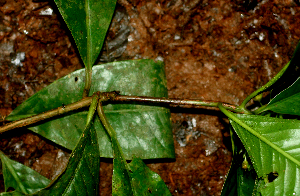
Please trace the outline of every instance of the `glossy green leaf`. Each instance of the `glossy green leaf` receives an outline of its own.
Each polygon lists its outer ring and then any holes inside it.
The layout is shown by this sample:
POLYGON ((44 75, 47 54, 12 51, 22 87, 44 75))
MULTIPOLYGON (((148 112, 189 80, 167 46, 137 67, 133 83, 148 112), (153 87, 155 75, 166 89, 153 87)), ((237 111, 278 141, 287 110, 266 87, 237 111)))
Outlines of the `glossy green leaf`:
POLYGON ((135 195, 139 196, 140 195, 155 195, 159 196, 163 195, 166 196, 170 195, 171 196, 171 194, 169 190, 164 182, 158 174, 150 170, 140 158, 134 158, 131 163, 129 163, 130 170, 131 170, 130 174, 132 179, 132 185, 134 188, 135 195))
POLYGON ((150 170, 140 158, 133 158, 132 162, 128 164, 126 162, 128 169, 119 161, 121 160, 114 159, 113 187, 112 194, 116 196, 123 195, 132 195, 139 196, 144 195, 171 196, 171 194, 169 190, 164 182, 158 174, 150 170))
POLYGON ((97 58, 100 52, 108 29, 113 15, 116 3, 116 0, 104 0, 100 1, 94 0, 54 0, 62 16, 71 32, 76 44, 79 51, 81 57, 86 67, 90 70, 97 58))
MULTIPOLYGON (((113 184, 112 196, 113 195, 117 196, 122 195, 133 195, 137 196, 144 195, 158 195, 158 196, 162 195, 166 196, 171 194, 169 190, 164 182, 158 174, 150 170, 140 158, 133 158, 132 162, 128 164, 116 156, 114 160, 113 184)), ((118 153, 115 154, 118 155, 118 153)))
MULTIPOLYGON (((132 159, 132 154, 144 159, 161 158, 175 158, 173 139, 170 123, 170 113, 168 109, 161 107, 126 103, 128 104, 110 104, 103 107, 108 119, 117 133, 120 144, 125 154, 126 159, 132 159)), ((97 91, 120 91, 121 94, 128 95, 148 96, 157 97, 167 97, 167 90, 163 64, 152 60, 138 60, 134 61, 115 62, 93 67, 93 82, 90 94, 97 91)), ((41 90, 19 106, 7 117, 7 120, 15 120, 36 114, 65 105, 72 103, 81 99, 84 85, 84 70, 78 70, 56 81, 47 87, 41 90)), ((85 126, 86 112, 79 112, 66 115, 62 118, 58 117, 29 128, 31 130, 69 149, 73 149, 77 142, 85 126)), ((110 139, 97 119, 94 125, 97 132, 100 148, 101 156, 106 157, 113 157, 110 139)))
POLYGON ((78 196, 87 195, 98 195, 99 191, 99 181, 100 159, 99 150, 96 137, 97 138, 95 130, 93 126, 90 128, 86 128, 79 142, 70 157, 69 162, 64 172, 50 185, 44 189, 33 195, 39 195, 43 196, 48 195, 60 195, 69 196, 74 195, 78 196))
POLYGON ((249 115, 236 115, 232 114, 231 123, 244 145, 251 159, 253 165, 258 176, 265 185, 257 187, 257 191, 264 195, 268 196, 299 195, 300 193, 300 142, 300 121, 296 120, 291 120, 249 115), (270 183, 268 178, 271 174, 278 174, 278 177, 271 182, 270 183), (258 135, 256 136, 249 132, 249 130, 258 135), (261 138, 265 139, 265 143, 261 138))
POLYGON ((10 159, 4 154, 0 151, 0 156, 2 164, 3 173, 5 190, 6 192, 10 187, 25 194, 30 194, 35 192, 41 189, 46 187, 51 181, 37 172, 26 166, 22 164, 10 159))
POLYGON ((277 113, 283 114, 300 115, 300 78, 298 78, 291 86, 281 92, 273 99, 270 102, 265 108, 261 108, 265 111, 270 110, 277 113))
POLYGON ((112 187, 112 195, 114 196, 125 195, 129 195, 129 196, 133 195, 134 191, 132 188, 132 179, 130 175, 130 170, 128 165, 125 159, 124 154, 117 139, 116 134, 112 127, 110 127, 110 137, 112 142, 112 146, 114 155, 113 166, 112 187))
POLYGON ((144 195, 171 195, 167 187, 164 182, 159 175, 153 172, 145 165, 141 159, 134 156, 132 162, 128 164, 125 159, 124 154, 120 145, 118 141, 117 136, 115 131, 110 124, 107 119, 101 105, 101 107, 98 107, 98 114, 101 121, 106 130, 109 135, 112 142, 112 146, 114 153, 114 160, 113 164, 114 168, 113 172, 112 195, 116 196, 123 195, 133 195, 137 196, 144 195))

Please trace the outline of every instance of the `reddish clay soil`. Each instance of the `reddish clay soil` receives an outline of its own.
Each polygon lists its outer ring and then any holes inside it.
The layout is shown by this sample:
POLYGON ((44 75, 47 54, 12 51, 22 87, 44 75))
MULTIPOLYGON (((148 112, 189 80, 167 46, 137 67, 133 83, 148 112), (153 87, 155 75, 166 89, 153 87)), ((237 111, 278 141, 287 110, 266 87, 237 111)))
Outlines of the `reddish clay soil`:
MULTIPOLYGON (((117 9, 117 13, 109 31, 105 46, 99 63, 116 60, 148 58, 164 61, 170 98, 194 98, 240 104, 246 96, 270 80, 290 59, 300 37, 300 2, 295 0, 221 0, 217 1, 199 0, 186 1, 182 0, 158 1, 120 0, 117 9)), ((49 84, 82 66, 70 34, 53 1, 1 0, 0 6, 0 114, 2 119, 25 100, 49 84)), ((219 111, 211 110, 179 109, 171 109, 176 155, 176 161, 170 162, 163 160, 148 161, 148 166, 162 177, 173 195, 220 195, 231 161, 230 141, 227 120, 219 111)), ((0 135, 0 149, 11 158, 29 166, 52 180, 65 167, 70 152, 63 149, 23 128, 8 132, 0 135)), ((111 195, 112 160, 102 159, 100 171, 101 178, 100 195, 111 195)), ((3 191, 3 175, 1 179, 0 191, 3 191)))

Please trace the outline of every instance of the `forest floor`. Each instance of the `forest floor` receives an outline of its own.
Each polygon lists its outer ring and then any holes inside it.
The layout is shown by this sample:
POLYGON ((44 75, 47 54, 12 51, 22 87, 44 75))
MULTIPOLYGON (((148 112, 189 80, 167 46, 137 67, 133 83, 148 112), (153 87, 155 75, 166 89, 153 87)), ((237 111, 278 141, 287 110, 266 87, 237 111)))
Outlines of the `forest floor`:
MULTIPOLYGON (((270 80, 290 59, 300 37, 300 12, 299 1, 287 0, 221 0, 217 1, 199 0, 142 1, 136 0, 119 0, 115 16, 109 31, 105 46, 98 64, 109 61, 146 58, 164 61, 168 88, 169 98, 193 98, 239 104, 252 92, 270 80)), ((53 1, 1 0, 0 6, 0 117, 4 118, 15 108, 32 95, 56 80, 78 69, 83 68, 71 36, 53 1)), ((220 195, 232 158, 228 121, 218 110, 172 108, 171 112, 175 146, 176 160, 167 162, 156 160, 147 162, 148 166, 162 177, 173 195, 220 195)), ((70 152, 59 147, 26 129, 20 129, 0 134, 0 150, 10 157, 34 169, 50 179, 54 178, 66 165, 70 152)), ((112 160, 106 159, 101 162, 100 174, 101 178, 100 195, 111 195, 112 160)), ((2 174, 0 176, 0 191, 4 191, 2 174)))

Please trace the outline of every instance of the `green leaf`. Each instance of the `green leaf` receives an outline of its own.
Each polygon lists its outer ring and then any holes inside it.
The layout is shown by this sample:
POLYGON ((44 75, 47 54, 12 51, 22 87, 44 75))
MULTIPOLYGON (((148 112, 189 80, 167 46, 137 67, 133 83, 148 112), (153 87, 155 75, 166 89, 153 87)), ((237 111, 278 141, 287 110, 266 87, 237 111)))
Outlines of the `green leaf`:
POLYGON ((98 195, 99 191, 99 180, 100 158, 99 150, 98 146, 96 133, 92 125, 91 129, 86 128, 79 142, 70 157, 69 162, 65 170, 51 185, 33 195, 40 195, 42 196, 47 195, 66 195, 64 196, 77 195, 79 196, 84 195, 98 195))
POLYGON ((112 194, 113 196, 126 195, 130 196, 133 195, 134 190, 132 188, 132 179, 130 175, 130 170, 124 156, 119 144, 115 133, 113 133, 111 138, 112 142, 112 146, 114 154, 113 167, 112 188, 112 194))
POLYGON ((134 156, 132 162, 128 164, 125 159, 123 152, 118 141, 116 133, 108 121, 104 113, 101 104, 98 107, 98 114, 101 121, 106 130, 110 136, 112 142, 112 146, 114 153, 114 160, 113 164, 114 168, 113 172, 112 195, 116 196, 123 195, 133 195, 137 196, 144 195, 171 195, 167 187, 164 182, 160 177, 160 176, 152 171, 145 165, 141 159, 134 156))
POLYGON ((281 92, 273 99, 270 102, 267 106, 259 110, 260 113, 264 111, 270 110, 277 113, 284 114, 296 115, 300 116, 300 78, 298 78, 291 86, 281 92))
POLYGON ((156 195, 160 196, 161 195, 166 196, 171 194, 169 190, 164 182, 158 174, 150 170, 140 158, 134 158, 129 164, 130 172, 131 170, 130 175, 132 179, 132 185, 134 188, 135 195, 139 196, 142 195, 156 195))
MULTIPOLYGON (((132 159, 133 154, 143 159, 164 158, 175 158, 173 139, 170 123, 170 110, 162 107, 126 103, 128 104, 109 104, 103 107, 109 121, 117 132, 117 136, 126 158, 126 159, 132 159)), ((119 91, 125 95, 130 95, 160 97, 167 97, 167 90, 163 64, 159 62, 156 63, 152 60, 139 60, 135 61, 114 62, 93 67, 93 82, 90 94, 97 91, 119 91)), ((81 99, 84 85, 84 70, 78 70, 56 81, 47 87, 43 89, 18 106, 7 118, 7 120, 15 120, 19 119, 46 111, 72 103, 81 99)), ((74 148, 84 128, 87 112, 77 112, 43 122, 29 128, 31 130, 49 139, 58 144, 70 149, 74 148)), ((97 118, 94 124, 97 133, 101 156, 106 157, 113 157, 110 139, 97 118)))
POLYGON ((88 70, 90 70, 97 58, 100 52, 108 29, 113 15, 116 3, 116 0, 104 0, 100 1, 94 0, 54 0, 62 16, 71 32, 83 61, 88 70))
MULTIPOLYGON (((74 195, 97 195, 98 193, 99 180, 100 158, 99 150, 97 142, 97 137, 95 129, 91 125, 91 124, 95 111, 97 105, 98 97, 94 95, 89 111, 87 118, 86 126, 80 139, 74 150, 70 156, 69 162, 65 170, 54 180, 49 184, 50 180, 48 180, 46 185, 37 180, 43 180, 37 172, 35 172, 36 178, 29 192, 24 188, 23 184, 20 185, 20 180, 27 182, 28 178, 30 183, 33 180, 35 176, 29 175, 23 171, 14 172, 13 175, 20 186, 21 191, 24 193, 30 193, 37 192, 32 195, 67 195, 65 196, 74 195), (35 192, 38 190, 31 190, 37 182, 41 183, 39 185, 43 188, 48 185, 45 189, 35 192), (19 172, 23 177, 23 179, 16 178, 19 172)), ((5 195, 23 195, 17 191, 16 191, 12 193, 2 194, 5 195)), ((8 178, 9 174, 4 173, 4 178, 8 178)), ((6 158, 0 151, 2 160, 6 158)), ((14 171, 8 163, 9 170, 14 171)), ((21 166, 23 165, 19 163, 14 163, 21 166)), ((19 190, 18 186, 15 190, 19 190)))
MULTIPOLYGON (((290 84, 294 82, 298 76, 297 72, 295 70, 299 69, 300 57, 300 42, 299 42, 294 52, 291 60, 281 69, 279 73, 275 76, 266 84, 254 92, 249 95, 242 103, 239 107, 241 108, 245 108, 246 104, 253 98, 265 91, 275 89, 279 89, 282 85, 284 83, 288 83, 290 84)), ((255 113, 260 113, 261 111, 260 110, 262 109, 258 109, 255 113)))
POLYGON ((269 117, 246 115, 235 115, 231 113, 230 121, 236 132, 245 146, 246 149, 251 159, 253 165, 258 176, 265 184, 262 186, 257 187, 257 191, 264 195, 280 196, 285 195, 300 195, 300 152, 299 154, 300 148, 300 121, 274 118, 269 117), (275 174, 275 180, 270 183, 269 178, 273 174, 275 174))
MULTIPOLYGON (((285 72, 277 82, 277 83, 290 82, 291 80, 292 85, 282 91, 273 98, 268 104, 268 105, 262 107, 256 110, 255 113, 258 114, 268 110, 270 110, 277 113, 284 114, 296 115, 300 115, 300 87, 300 79, 298 73, 300 72, 295 71, 296 67, 300 68, 299 67, 300 61, 300 42, 299 42, 291 60, 280 72, 281 72, 286 69, 287 69, 285 72), (295 76, 295 72, 297 74, 296 77, 298 78, 296 81, 294 80, 295 76)), ((277 77, 276 75, 272 80, 277 77)))
POLYGON ((254 188, 256 176, 256 174, 251 164, 251 162, 248 162, 249 157, 248 157, 245 149, 238 137, 235 133, 231 132, 232 140, 233 146, 234 144, 233 153, 233 158, 230 169, 225 182, 222 189, 222 193, 221 196, 252 196, 252 195, 254 188), (245 161, 247 165, 245 165, 245 161))
POLYGON ((126 161, 124 165, 121 159, 116 157, 114 160, 113 184, 112 196, 113 195, 117 196, 122 195, 133 195, 137 196, 146 195, 155 195, 159 196, 161 195, 166 196, 171 194, 169 190, 164 182, 158 174, 150 170, 145 164, 142 159, 134 157, 131 163, 127 164, 126 161))
POLYGON ((221 196, 252 196, 253 191, 255 182, 255 175, 256 177, 255 171, 249 171, 242 168, 240 162, 237 162, 234 157, 231 165, 230 170, 227 176, 225 183, 223 187, 221 196))
POLYGON ((97 137, 95 129, 91 126, 93 118, 97 105, 98 100, 98 96, 94 95, 92 100, 87 117, 86 125, 80 140, 79 141, 74 150, 70 155, 69 162, 64 172, 59 176, 46 188, 33 195, 63 195, 67 196, 72 195, 97 195, 98 193, 99 180, 100 158, 99 150, 97 142, 97 137))
POLYGON ((112 195, 118 196, 121 195, 133 195, 137 196, 144 195, 158 195, 158 196, 162 195, 166 196, 171 194, 169 190, 164 182, 158 174, 150 170, 144 163, 142 159, 134 157, 132 161, 128 165, 120 156, 120 152, 119 154, 116 149, 116 156, 114 160, 113 182, 113 186, 112 195))
POLYGON ((51 181, 37 172, 26 166, 22 164, 10 159, 4 154, 0 150, 0 156, 2 163, 3 174, 4 180, 5 191, 7 191, 10 187, 25 194, 30 194, 35 192, 47 186, 51 181))

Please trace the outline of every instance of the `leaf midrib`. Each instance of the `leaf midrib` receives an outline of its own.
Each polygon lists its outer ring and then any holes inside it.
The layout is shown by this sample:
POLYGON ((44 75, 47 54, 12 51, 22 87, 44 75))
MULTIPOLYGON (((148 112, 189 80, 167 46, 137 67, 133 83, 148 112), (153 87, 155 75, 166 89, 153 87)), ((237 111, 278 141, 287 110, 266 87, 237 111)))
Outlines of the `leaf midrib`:
POLYGON ((279 147, 265 137, 261 134, 253 129, 248 125, 241 120, 235 115, 231 112, 227 110, 221 105, 219 105, 220 110, 227 116, 239 125, 247 130, 248 132, 257 137, 257 138, 265 143, 273 149, 275 150, 286 158, 288 159, 297 165, 300 166, 300 161, 299 161, 279 147))
POLYGON ((90 29, 91 23, 91 16, 90 12, 91 12, 90 6, 90 2, 89 0, 85 0, 85 6, 86 18, 86 22, 87 38, 87 66, 86 64, 87 70, 85 71, 88 71, 92 69, 92 63, 93 65, 92 58, 92 44, 91 27, 90 29))
MULTIPOLYGON (((16 172, 15 169, 12 165, 8 164, 5 164, 8 169, 11 173, 18 184, 18 185, 23 193, 28 194, 30 193, 26 190, 26 189, 22 183, 22 181, 18 176, 17 174, 16 176, 16 172)), ((8 161, 7 157, 0 151, 0 157, 1 159, 5 159, 5 162, 7 163, 8 161)))

